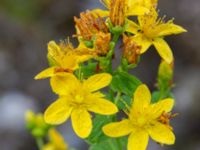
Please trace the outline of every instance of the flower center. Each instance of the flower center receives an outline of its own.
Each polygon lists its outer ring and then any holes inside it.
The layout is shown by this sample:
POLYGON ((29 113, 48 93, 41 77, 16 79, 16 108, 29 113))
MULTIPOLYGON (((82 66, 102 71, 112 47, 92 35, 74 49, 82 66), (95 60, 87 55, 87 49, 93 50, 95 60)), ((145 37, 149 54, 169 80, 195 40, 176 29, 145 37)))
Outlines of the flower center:
POLYGON ((84 99, 84 97, 80 95, 76 95, 75 97, 76 103, 82 103, 84 99))
POLYGON ((142 125, 143 127, 146 123, 146 118, 142 117, 139 117, 137 120, 137 125, 141 127, 142 125))
POLYGON ((67 69, 60 67, 58 67, 54 69, 54 73, 66 72, 73 73, 73 70, 69 69, 67 69))
POLYGON ((167 113, 163 112, 159 118, 158 117, 158 121, 166 125, 172 130, 173 130, 172 126, 170 124, 170 119, 171 119, 177 116, 179 114, 175 113, 177 114, 167 113))

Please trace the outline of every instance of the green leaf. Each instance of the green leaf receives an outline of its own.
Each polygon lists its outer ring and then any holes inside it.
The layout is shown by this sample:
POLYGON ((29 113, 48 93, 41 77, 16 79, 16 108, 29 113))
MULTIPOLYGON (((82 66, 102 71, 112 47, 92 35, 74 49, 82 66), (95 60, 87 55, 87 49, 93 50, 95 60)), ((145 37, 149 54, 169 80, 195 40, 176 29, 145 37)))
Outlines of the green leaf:
POLYGON ((126 72, 120 71, 122 72, 116 72, 113 76, 112 83, 111 81, 111 86, 112 90, 116 92, 117 91, 118 91, 127 95, 130 97, 132 97, 133 94, 136 89, 141 83, 141 81, 136 77, 126 72))
POLYGON ((131 107, 129 106, 131 106, 132 98, 132 97, 125 95, 124 94, 121 98, 121 99, 117 104, 118 108, 122 110, 127 109, 126 105, 127 106, 131 107))
POLYGON ((105 134, 103 133, 102 128, 105 124, 110 123, 112 120, 112 116, 108 116, 96 115, 94 119, 93 120, 93 129, 90 135, 87 139, 88 142, 92 144, 96 143, 100 143, 98 142, 105 140, 107 138, 105 134))
POLYGON ((160 98, 160 92, 158 91, 156 91, 152 93, 152 98, 151 102, 154 103, 158 102, 160 98))
POLYGON ((167 89, 163 91, 162 90, 156 91, 152 93, 152 101, 151 99, 152 103, 155 103, 163 99, 168 98, 174 98, 173 94, 170 92, 170 89, 167 89))
POLYGON ((91 150, 119 150, 119 148, 118 148, 116 140, 110 139, 107 140, 99 143, 98 143, 91 145, 92 146, 88 149, 91 150))
POLYGON ((87 78, 92 75, 96 73, 97 62, 88 62, 88 64, 87 65, 83 65, 81 66, 81 70, 83 74, 84 78, 87 78))
POLYGON ((99 143, 94 144, 90 146, 89 150, 124 150, 126 149, 127 141, 127 137, 115 138, 111 138, 107 137, 107 139, 99 143))

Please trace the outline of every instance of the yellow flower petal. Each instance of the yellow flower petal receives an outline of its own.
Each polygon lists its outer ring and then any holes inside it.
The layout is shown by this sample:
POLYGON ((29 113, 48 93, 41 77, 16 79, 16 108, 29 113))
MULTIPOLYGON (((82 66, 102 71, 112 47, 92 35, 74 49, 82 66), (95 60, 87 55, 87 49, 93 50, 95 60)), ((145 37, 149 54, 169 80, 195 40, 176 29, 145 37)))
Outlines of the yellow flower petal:
POLYGON ((87 48, 82 40, 81 41, 80 39, 79 44, 77 48, 78 49, 86 49, 87 48))
POLYGON ((54 41, 50 41, 48 44, 48 52, 47 56, 49 61, 53 63, 53 64, 57 66, 61 66, 62 65, 60 59, 59 55, 60 57, 62 54, 63 56, 62 51, 59 45, 54 41))
POLYGON ((135 6, 133 7, 129 7, 127 14, 127 16, 131 16, 140 15, 144 15, 144 14, 149 12, 149 8, 148 10, 146 7, 140 6, 135 6))
POLYGON ((49 130, 49 135, 51 143, 53 144, 56 149, 61 150, 67 150, 67 145, 64 140, 61 134, 53 128, 49 130))
MULTIPOLYGON (((94 55, 84 54, 86 55, 77 56, 78 61, 77 62, 79 63, 84 62, 90 59, 96 57, 94 55)), ((79 66, 75 68, 76 70, 79 66)))
POLYGON ((147 26, 152 27, 150 26, 155 24, 158 17, 158 14, 156 9, 151 7, 152 8, 148 11, 150 12, 144 15, 138 16, 138 20, 139 24, 141 27, 141 28, 145 27, 149 27, 147 26))
POLYGON ((137 33, 140 27, 134 22, 130 20, 127 19, 128 25, 126 29, 126 32, 129 32, 135 34, 137 33))
POLYGON ((55 71, 54 71, 56 67, 52 67, 48 68, 44 70, 38 74, 34 77, 35 80, 42 79, 54 76, 55 75, 55 71))
POLYGON ((158 1, 159 0, 141 0, 143 1, 139 0, 144 3, 142 4, 147 8, 152 9, 150 8, 154 7, 156 8, 158 1))
POLYGON ((90 90, 92 92, 105 87, 110 84, 111 80, 112 80, 112 76, 110 74, 106 73, 99 73, 101 74, 97 74, 90 77, 86 80, 84 82, 84 86, 90 90))
POLYGON ((127 119, 125 119, 119 122, 117 122, 111 123, 106 125, 102 128, 104 133, 109 136, 112 137, 118 137, 125 136, 132 132, 133 128, 131 125, 130 121, 127 119))
POLYGON ((149 134, 153 140, 157 141, 158 142, 163 144, 167 144, 170 145, 175 143, 175 136, 171 130, 170 129, 170 128, 163 124, 155 121, 156 122, 153 122, 151 127, 148 130, 149 134))
POLYGON ((167 113, 171 111, 174 105, 174 100, 170 98, 166 98, 168 99, 160 100, 160 101, 156 103, 151 105, 152 118, 158 118, 163 112, 167 113))
POLYGON ((54 150, 55 148, 53 144, 52 143, 48 143, 44 145, 42 149, 43 150, 54 150))
POLYGON ((101 17, 105 17, 109 16, 109 11, 100 9, 94 9, 90 11, 93 13, 98 15, 97 16, 97 17, 100 16, 101 17))
POLYGON ((133 103, 131 111, 136 112, 142 112, 146 110, 146 108, 148 108, 150 104, 151 98, 151 94, 148 88, 145 84, 143 84, 139 86, 138 87, 135 92, 134 95, 133 99, 133 103))
POLYGON ((137 34, 131 39, 134 41, 139 45, 141 46, 141 50, 140 53, 142 54, 147 51, 150 46, 152 45, 152 41, 148 39, 144 36, 141 34, 137 34))
POLYGON ((51 55, 53 51, 53 55, 51 56, 53 56, 55 52, 60 52, 61 50, 58 44, 54 41, 50 41, 48 44, 48 51, 50 54, 51 55))
POLYGON ((172 23, 167 23, 165 24, 161 24, 156 27, 156 29, 158 33, 157 37, 158 36, 165 36, 173 34, 179 34, 183 32, 187 32, 187 30, 186 30, 180 26, 176 25, 172 23))
POLYGON ((69 106, 67 101, 66 98, 61 98, 57 100, 49 106, 45 112, 44 116, 45 122, 49 123, 50 124, 56 124, 54 125, 60 124, 66 121, 69 117, 71 113, 72 109, 73 108, 69 106))
POLYGON ((100 1, 105 7, 109 9, 110 8, 111 0, 100 0, 100 1))
POLYGON ((169 46, 164 39, 160 38, 156 38, 153 42, 154 45, 157 51, 162 58, 169 64, 173 61, 173 55, 171 50, 169 46))
POLYGON ((77 88, 79 85, 80 84, 78 80, 74 75, 70 73, 67 73, 63 76, 55 76, 50 79, 50 83, 53 91, 54 92, 57 94, 62 95, 66 95, 77 88))
POLYGON ((88 137, 91 132, 92 128, 92 122, 90 114, 84 109, 79 108, 72 110, 71 120, 72 118, 72 125, 75 132, 79 137, 84 138, 88 137))
POLYGON ((109 115, 114 114, 118 112, 118 109, 115 104, 114 104, 108 100, 107 100, 103 98, 97 98, 99 97, 95 98, 94 96, 94 99, 92 99, 88 100, 88 104, 89 104, 87 108, 90 111, 100 114, 105 115, 109 115))
POLYGON ((146 150, 148 143, 148 141, 149 137, 147 132, 144 131, 146 130, 138 130, 134 132, 128 137, 128 150, 146 150))
POLYGON ((75 51, 73 52, 69 52, 65 55, 60 57, 59 59, 60 61, 61 67, 72 70, 75 70, 79 68, 79 65, 78 65, 81 61, 81 56, 77 56, 79 55, 75 54, 75 51))

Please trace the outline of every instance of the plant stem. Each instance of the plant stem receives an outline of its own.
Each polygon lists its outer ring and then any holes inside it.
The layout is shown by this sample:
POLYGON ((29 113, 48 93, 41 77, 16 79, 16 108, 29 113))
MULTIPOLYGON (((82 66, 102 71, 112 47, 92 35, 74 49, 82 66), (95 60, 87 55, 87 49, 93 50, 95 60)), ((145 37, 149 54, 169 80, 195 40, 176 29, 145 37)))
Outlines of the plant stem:
POLYGON ((130 108, 128 104, 121 98, 119 100, 123 103, 128 110, 130 110, 130 108))
POLYGON ((117 104, 121 96, 121 91, 120 93, 118 90, 117 95, 115 99, 114 103, 117 104))
POLYGON ((43 144, 43 139, 41 138, 36 138, 36 142, 39 150, 42 150, 43 148, 44 142, 43 144))
POLYGON ((110 88, 109 87, 109 92, 110 98, 113 102, 114 99, 114 93, 112 89, 110 88))
POLYGON ((114 33, 113 38, 111 42, 110 50, 107 56, 107 58, 110 62, 108 66, 108 72, 112 74, 113 73, 112 68, 112 59, 114 52, 115 47, 120 35, 121 34, 115 34, 114 33))

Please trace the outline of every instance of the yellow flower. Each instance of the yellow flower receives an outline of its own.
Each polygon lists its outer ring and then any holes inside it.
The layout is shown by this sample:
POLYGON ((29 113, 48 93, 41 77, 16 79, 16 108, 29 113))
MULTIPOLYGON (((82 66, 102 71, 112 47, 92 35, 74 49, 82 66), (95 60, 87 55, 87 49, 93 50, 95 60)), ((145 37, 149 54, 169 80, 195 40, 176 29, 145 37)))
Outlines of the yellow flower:
POLYGON ((67 150, 68 148, 67 144, 65 142, 61 134, 54 129, 50 129, 49 132, 49 138, 50 142, 43 147, 43 150, 67 150))
POLYGON ((110 16, 111 21, 113 24, 114 25, 123 25, 125 20, 125 17, 139 15, 143 15, 149 11, 147 7, 142 6, 141 2, 133 0, 101 0, 101 1, 108 10, 94 9, 93 12, 96 12, 101 15, 99 16, 105 17, 110 16))
POLYGON ((139 25, 133 22, 129 21, 129 25, 127 29, 127 31, 132 33, 136 35, 132 38, 136 43, 137 43, 142 46, 141 54, 147 51, 149 47, 153 44, 155 47, 160 56, 168 63, 171 63, 173 60, 173 55, 171 50, 169 46, 165 40, 164 41, 163 37, 166 36, 173 34, 178 34, 184 32, 186 32, 186 30, 180 26, 174 24, 173 21, 174 20, 171 20, 165 23, 162 18, 160 19, 158 19, 158 14, 155 8, 152 7, 149 13, 142 16, 139 16, 138 19, 139 25))
POLYGON ((79 67, 79 63, 87 60, 93 57, 93 52, 86 48, 81 48, 79 47, 75 49, 73 47, 70 43, 62 42, 59 45, 54 42, 55 41, 50 41, 48 44, 48 56, 50 60, 54 65, 53 66, 46 69, 39 73, 35 78, 36 79, 41 79, 55 76, 60 75, 65 75, 65 74, 70 72, 71 73, 79 67))
POLYGON ((129 114, 129 118, 123 120, 119 122, 111 123, 103 127, 103 130, 105 134, 111 137, 118 137, 122 136, 129 135, 128 140, 128 150, 145 150, 148 144, 149 135, 154 141, 164 144, 174 144, 175 140, 175 137, 172 131, 172 128, 168 125, 169 121, 165 121, 170 119, 165 116, 169 116, 167 115, 163 115, 171 111, 172 108, 174 104, 174 100, 169 98, 165 99, 153 104, 150 104, 151 99, 151 95, 146 85, 140 85, 136 90, 134 94, 133 100, 132 107, 129 114))
POLYGON ((97 74, 92 76, 86 80, 80 82, 73 74, 69 74, 66 76, 58 76, 57 79, 53 78, 51 84, 53 89, 55 93, 59 94, 59 99, 49 106, 45 112, 44 118, 47 123, 52 124, 60 124, 66 121, 71 114, 72 126, 75 132, 79 137, 84 138, 88 137, 92 129, 92 123, 91 116, 88 111, 89 111, 104 115, 108 115, 115 114, 118 110, 114 104, 108 100, 104 98, 104 94, 96 91, 106 86, 111 82, 112 78, 111 74, 104 73, 100 73, 102 74, 97 74))
POLYGON ((136 4, 140 4, 140 5, 149 9, 152 7, 156 8, 157 6, 158 0, 134 0, 136 4))

